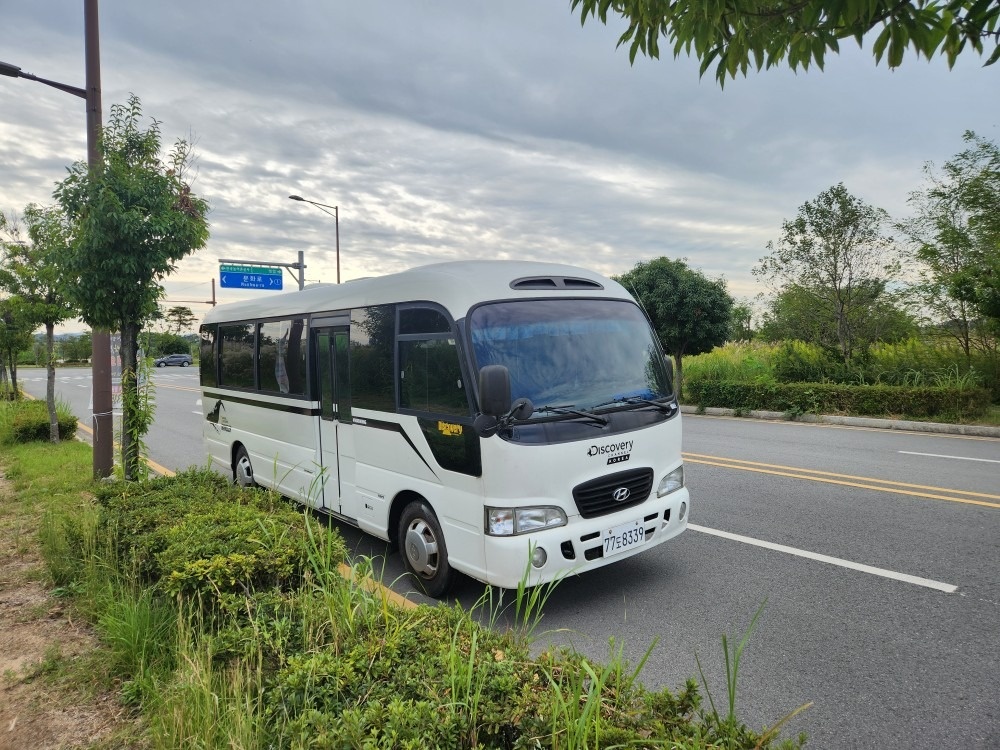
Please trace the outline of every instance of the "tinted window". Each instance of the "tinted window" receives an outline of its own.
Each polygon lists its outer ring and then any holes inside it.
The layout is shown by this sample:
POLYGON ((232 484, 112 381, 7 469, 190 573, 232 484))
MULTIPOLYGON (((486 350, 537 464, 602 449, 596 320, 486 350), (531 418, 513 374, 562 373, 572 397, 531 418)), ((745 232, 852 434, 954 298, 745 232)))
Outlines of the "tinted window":
POLYGON ((259 329, 258 350, 260 390, 295 395, 305 395, 306 349, 306 328, 305 321, 300 319, 262 323, 259 329))
POLYGON ((399 332, 400 336, 411 334, 442 333, 450 333, 451 329, 450 323, 444 314, 438 310, 427 308, 408 308, 399 311, 399 332))
POLYGON ((455 340, 445 337, 420 340, 400 340, 400 407, 433 413, 468 416, 469 412, 455 340))
POLYGON ((233 387, 254 388, 254 346, 255 324, 220 325, 219 332, 221 370, 220 375, 220 385, 233 387))
POLYGON ((215 345, 216 333, 215 325, 202 326, 200 330, 200 381, 202 386, 217 386, 216 353, 215 345))
POLYGON ((354 309, 351 315, 350 340, 350 378, 352 403, 354 407, 384 411, 395 411, 395 402, 393 390, 395 309, 394 304, 354 309))

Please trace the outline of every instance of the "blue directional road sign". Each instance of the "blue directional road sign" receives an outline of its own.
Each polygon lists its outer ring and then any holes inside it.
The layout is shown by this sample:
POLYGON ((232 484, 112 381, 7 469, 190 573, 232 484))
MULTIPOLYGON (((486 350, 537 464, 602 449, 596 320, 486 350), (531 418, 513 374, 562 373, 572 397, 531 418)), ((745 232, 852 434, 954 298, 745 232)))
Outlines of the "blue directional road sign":
POLYGON ((258 289, 271 290, 282 290, 283 279, 281 267, 272 267, 241 265, 220 265, 220 280, 222 288, 258 289))

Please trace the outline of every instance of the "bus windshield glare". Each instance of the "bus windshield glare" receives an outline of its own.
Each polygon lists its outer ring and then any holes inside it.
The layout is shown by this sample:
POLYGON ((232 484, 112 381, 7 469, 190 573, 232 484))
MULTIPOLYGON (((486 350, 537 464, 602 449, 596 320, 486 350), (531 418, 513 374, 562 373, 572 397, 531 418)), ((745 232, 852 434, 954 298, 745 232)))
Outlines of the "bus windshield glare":
POLYGON ((469 324, 477 369, 489 365, 504 365, 510 373, 512 399, 527 398, 538 408, 546 406, 585 409, 617 405, 630 399, 660 400, 672 397, 671 384, 659 348, 647 321, 637 306, 627 301, 590 299, 528 300, 485 304, 473 309, 469 324))

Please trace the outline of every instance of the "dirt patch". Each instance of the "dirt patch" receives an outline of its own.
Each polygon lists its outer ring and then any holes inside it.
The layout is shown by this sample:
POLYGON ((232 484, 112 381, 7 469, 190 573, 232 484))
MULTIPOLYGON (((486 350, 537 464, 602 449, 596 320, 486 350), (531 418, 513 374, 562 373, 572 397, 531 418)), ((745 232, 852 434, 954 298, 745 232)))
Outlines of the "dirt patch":
POLYGON ((0 472, 0 750, 40 750, 85 747, 108 740, 125 725, 124 713, 113 694, 97 689, 94 685, 76 684, 67 674, 93 652, 98 642, 85 623, 75 621, 70 612, 42 584, 43 563, 39 555, 37 537, 38 520, 21 513, 9 481, 0 472))

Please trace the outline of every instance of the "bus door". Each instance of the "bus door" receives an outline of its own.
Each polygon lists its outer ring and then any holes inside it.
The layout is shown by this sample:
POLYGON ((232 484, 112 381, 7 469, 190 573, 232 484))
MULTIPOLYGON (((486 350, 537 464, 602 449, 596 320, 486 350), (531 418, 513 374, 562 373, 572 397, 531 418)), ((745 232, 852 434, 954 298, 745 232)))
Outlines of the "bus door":
POLYGON ((323 475, 321 508, 353 518, 357 518, 357 510, 354 506, 355 490, 355 455, 351 408, 349 369, 349 327, 343 326, 314 328, 321 395, 320 444, 323 475))

